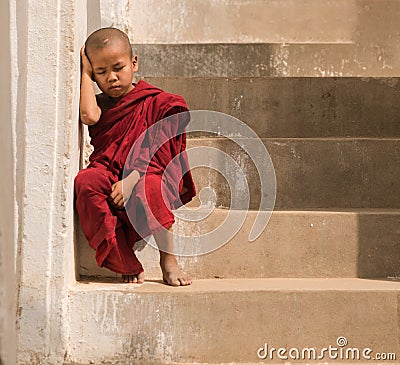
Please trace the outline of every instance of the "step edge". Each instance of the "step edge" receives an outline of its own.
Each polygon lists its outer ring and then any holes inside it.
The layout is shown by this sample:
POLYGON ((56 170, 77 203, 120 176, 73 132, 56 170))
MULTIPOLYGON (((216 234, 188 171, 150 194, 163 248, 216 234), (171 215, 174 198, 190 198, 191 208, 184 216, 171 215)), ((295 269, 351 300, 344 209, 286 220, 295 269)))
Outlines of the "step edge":
POLYGON ((160 281, 150 281, 143 284, 134 284, 94 282, 76 282, 70 287, 70 292, 75 294, 91 292, 103 293, 101 292, 141 295, 156 295, 160 294, 179 295, 215 294, 239 292, 255 293, 278 292, 304 293, 329 292, 377 292, 381 293, 386 292, 391 293, 400 294, 400 280, 378 279, 348 278, 252 278, 250 279, 199 279, 194 281, 192 285, 184 287, 172 287, 164 284, 160 281))
MULTIPOLYGON (((330 207, 325 207, 323 208, 314 208, 292 209, 283 209, 281 208, 270 211, 261 211, 261 213, 269 213, 283 215, 310 214, 329 214, 352 215, 356 214, 361 215, 400 215, 400 208, 358 208, 356 207, 352 208, 330 207)), ((260 210, 253 209, 249 210, 233 209, 217 207, 213 209, 217 213, 228 213, 228 211, 234 211, 241 212, 246 211, 250 214, 258 214, 260 210)), ((195 210, 197 208, 187 207, 190 211, 191 209, 195 210)))
POLYGON ((340 80, 344 82, 346 80, 357 80, 361 83, 364 83, 373 80, 385 82, 389 79, 393 79, 400 80, 400 76, 363 76, 361 75, 351 76, 285 76, 225 76, 227 75, 221 76, 210 75, 204 76, 160 76, 138 75, 135 80, 158 79, 167 81, 174 80, 180 80, 180 81, 188 79, 193 81, 194 79, 212 81, 214 80, 219 81, 223 80, 228 81, 258 80, 295 80, 314 79, 322 82, 326 79, 332 80, 333 79, 340 80))
MULTIPOLYGON (((279 143, 280 142, 297 142, 302 141, 307 142, 311 141, 332 142, 388 142, 386 141, 395 142, 400 142, 400 137, 341 137, 256 137, 262 141, 279 143)), ((196 142, 201 141, 207 141, 205 142, 213 141, 236 140, 253 140, 254 138, 238 136, 231 136, 199 137, 192 137, 188 136, 187 139, 188 140, 196 142)), ((196 131, 190 131, 187 133, 194 132, 198 132, 196 131)), ((194 111, 199 111, 197 110, 191 110, 194 111)))

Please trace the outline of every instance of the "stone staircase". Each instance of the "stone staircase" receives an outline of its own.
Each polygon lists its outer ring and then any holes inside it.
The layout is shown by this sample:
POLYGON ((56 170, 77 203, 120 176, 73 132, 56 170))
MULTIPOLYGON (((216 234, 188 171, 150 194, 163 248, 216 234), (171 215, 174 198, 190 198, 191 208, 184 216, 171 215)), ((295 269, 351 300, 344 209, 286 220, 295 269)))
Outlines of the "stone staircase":
MULTIPOLYGON (((337 337, 345 335, 351 347, 368 347, 377 352, 399 353, 398 302, 400 285, 396 280, 399 274, 400 250, 400 197, 398 184, 400 151, 399 127, 395 99, 400 95, 397 80, 346 78, 227 78, 195 78, 170 76, 166 78, 145 78, 149 82, 185 96, 191 108, 217 110, 240 117, 257 131, 270 152, 276 170, 277 182, 276 208, 265 231, 256 241, 249 243, 247 237, 256 213, 259 197, 253 171, 249 171, 247 178, 253 188, 250 212, 242 229, 230 242, 215 252, 193 258, 181 258, 180 263, 196 280, 190 288, 169 288, 157 282, 161 275, 158 265, 158 253, 150 245, 138 254, 145 267, 150 281, 140 287, 101 282, 114 274, 96 267, 91 249, 81 240, 80 271, 84 279, 73 293, 72 309, 76 314, 83 308, 94 308, 92 313, 83 313, 71 324, 78 334, 92 332, 97 334, 73 344, 79 358, 84 358, 88 348, 98 351, 102 359, 124 362, 140 359, 147 363, 226 363, 258 362, 257 349, 267 343, 272 347, 298 348, 335 346, 337 337), (240 110, 233 101, 243 95, 240 110)), ((216 225, 226 217, 228 204, 225 188, 212 176, 202 180, 202 175, 194 173, 199 187, 210 184, 217 192, 219 208, 213 214, 213 221, 216 225)), ((189 138, 188 147, 206 144, 230 151, 232 156, 241 156, 230 141, 218 142, 218 137, 189 138)))
MULTIPOLYGON (((276 206, 266 230, 253 242, 248 242, 248 234, 256 216, 260 197, 259 179, 253 165, 246 169, 245 174, 250 187, 250 211, 242 228, 232 240, 211 254, 179 258, 181 266, 196 279, 190 287, 172 288, 162 284, 157 251, 149 245, 137 253, 147 272, 148 281, 141 286, 116 283, 116 275, 96 266, 93 253, 79 231, 77 238, 77 282, 70 292, 70 358, 80 364, 169 364, 342 363, 379 363, 378 353, 387 357, 385 363, 397 363, 400 353, 400 322, 399 309, 400 287, 400 168, 400 84, 398 78, 365 77, 352 69, 353 77, 314 77, 313 71, 297 68, 298 73, 285 77, 271 62, 271 49, 285 49, 283 44, 202 44, 166 45, 134 45, 135 50, 143 59, 140 77, 170 92, 183 94, 192 110, 215 110, 231 115, 247 123, 258 135, 267 148, 274 164, 277 182, 276 206), (323 357, 294 358, 288 357, 290 348, 303 349, 315 348, 318 356, 321 350, 330 346, 344 350, 334 358, 326 352, 323 357), (277 350, 265 358, 260 357, 267 343, 269 349, 285 348, 287 358, 279 357, 277 350), (346 349, 360 349, 360 362, 350 354, 345 356, 346 349), (362 358, 362 351, 370 347, 370 359, 362 358)), ((208 185, 216 191, 218 208, 201 228, 212 230, 228 215, 229 189, 216 174, 196 168, 194 175, 199 190, 208 185)), ((214 136, 188 137, 188 147, 208 145, 225 151, 239 162, 244 153, 231 141, 214 136)), ((326 56, 326 47, 330 48, 326 61, 339 64, 343 47, 352 47, 348 44, 324 45, 293 45, 298 50, 312 47, 326 56)), ((190 234, 185 222, 178 221, 178 226, 190 234)))

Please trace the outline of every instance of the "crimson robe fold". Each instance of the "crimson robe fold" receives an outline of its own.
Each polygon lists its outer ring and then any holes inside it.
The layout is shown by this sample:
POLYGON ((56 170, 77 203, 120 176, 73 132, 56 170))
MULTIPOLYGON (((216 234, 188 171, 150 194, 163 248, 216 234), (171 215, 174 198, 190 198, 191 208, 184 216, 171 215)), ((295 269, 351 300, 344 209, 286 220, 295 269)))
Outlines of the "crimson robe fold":
POLYGON ((100 267, 106 267, 115 272, 125 274, 138 274, 144 270, 132 249, 135 242, 149 235, 158 233, 162 229, 170 227, 175 222, 172 210, 190 201, 197 194, 189 167, 186 151, 186 140, 185 127, 190 119, 186 103, 181 96, 168 93, 143 81, 139 81, 135 88, 126 95, 112 108, 104 111, 99 121, 88 129, 94 150, 90 157, 88 168, 79 171, 75 179, 75 203, 82 229, 91 247, 96 250, 96 261, 100 267), (134 170, 138 171, 141 177, 135 187, 125 209, 119 210, 111 206, 108 201, 112 185, 134 170))

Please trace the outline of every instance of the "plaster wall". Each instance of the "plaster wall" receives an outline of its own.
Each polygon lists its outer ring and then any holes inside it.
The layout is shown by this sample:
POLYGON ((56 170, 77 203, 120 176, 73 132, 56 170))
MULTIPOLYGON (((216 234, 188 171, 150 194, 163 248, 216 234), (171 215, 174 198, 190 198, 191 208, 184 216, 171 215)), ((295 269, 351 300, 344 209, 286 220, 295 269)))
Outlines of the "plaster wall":
POLYGON ((2 55, 0 71, 2 77, 0 150, 2 157, 0 162, 3 173, 0 194, 0 291, 0 345, 1 361, 5 364, 62 364, 68 353, 69 323, 68 290, 75 281, 73 204, 73 179, 78 169, 79 159, 78 124, 79 76, 79 48, 86 36, 86 1, 71 1, 33 0, 21 2, 11 0, 1 2, 0 14, 1 40, 5 50, 2 55))
POLYGON ((15 215, 14 207, 15 201, 14 134, 14 126, 11 120, 12 113, 11 102, 11 59, 10 36, 10 8, 8 0, 0 2, 0 37, 3 48, 3 53, 0 59, 0 75, 2 82, 0 102, 0 123, 1 127, 0 140, 0 171, 2 171, 2 182, 0 192, 0 302, 0 363, 6 365, 11 365, 15 364, 16 356, 16 333, 15 320, 16 298, 15 284, 16 280, 15 276, 16 272, 15 263, 15 247, 16 243, 14 219, 15 215))

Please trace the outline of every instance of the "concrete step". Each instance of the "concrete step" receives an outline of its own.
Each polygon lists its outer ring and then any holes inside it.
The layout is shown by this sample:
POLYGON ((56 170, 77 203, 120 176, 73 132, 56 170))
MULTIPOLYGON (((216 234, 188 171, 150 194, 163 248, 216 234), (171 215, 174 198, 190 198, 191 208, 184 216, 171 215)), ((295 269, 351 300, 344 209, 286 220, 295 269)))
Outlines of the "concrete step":
POLYGON ((400 107, 398 102, 400 95, 400 87, 399 78, 296 78, 248 77, 232 78, 196 77, 153 77, 145 80, 170 92, 183 95, 192 110, 214 110, 234 116, 247 124, 261 137, 269 138, 320 137, 400 137, 400 107))
MULTIPOLYGON (((247 363, 239 362, 241 363, 236 362, 224 363, 187 363, 173 362, 165 365, 259 365, 264 362, 254 362, 250 363, 246 362, 247 363)), ((361 363, 357 362, 353 363, 353 362, 349 363, 349 362, 344 363, 335 361, 329 362, 331 361, 317 362, 307 361, 306 365, 307 364, 324 365, 358 365, 361 363)), ((93 365, 93 362, 85 364, 80 364, 73 362, 75 363, 65 363, 62 365, 93 365)), ((375 365, 381 365, 383 362, 377 362, 369 361, 368 364, 375 365)), ((299 364, 306 364, 304 363, 295 362, 297 363, 291 362, 285 362, 284 365, 299 364)), ((102 362, 101 365, 115 365, 115 363, 107 362, 102 362)), ((268 365, 282 365, 282 362, 274 363, 269 362, 268 365)), ((399 362, 390 362, 390 365, 399 365, 399 362)), ((154 363, 148 362, 142 365, 154 365, 154 363)), ((126 363, 123 365, 127 365, 126 363)))
MULTIPOLYGON (((222 363, 283 362, 274 351, 271 356, 262 361, 257 354, 260 348, 285 348, 288 356, 290 348, 295 348, 308 359, 308 348, 314 348, 318 356, 323 348, 336 347, 338 362, 346 362, 342 357, 349 357, 348 362, 354 362, 353 357, 358 353, 348 349, 359 349, 361 357, 364 348, 370 348, 371 352, 363 352, 373 359, 377 353, 387 353, 400 354, 398 305, 400 290, 400 283, 383 280, 345 279, 256 279, 216 280, 198 280, 188 287, 172 288, 157 282, 148 282, 142 285, 86 282, 77 283, 69 292, 70 319, 69 324, 70 346, 65 358, 67 363, 77 362, 83 364, 109 362, 115 364, 222 363)), ((327 351, 319 361, 333 361, 327 351)), ((296 351, 292 349, 291 356, 296 356, 296 351)), ((360 363, 368 363, 372 360, 365 360, 360 363)))
MULTIPOLYGON (((116 21, 125 22, 125 28, 129 29, 132 35, 131 39, 140 43, 192 43, 205 42, 209 43, 232 42, 297 42, 348 43, 354 40, 360 13, 366 13, 364 6, 338 0, 323 2, 315 0, 282 0, 278 2, 270 2, 267 6, 258 0, 234 1, 230 0, 208 1, 184 0, 170 0, 160 16, 159 2, 155 0, 135 0, 135 6, 129 6, 121 11, 125 15, 116 19, 113 13, 106 8, 104 21, 110 24, 116 21), (160 22, 160 19, 170 19, 170 22, 160 22)), ((394 7, 382 6, 387 11, 394 7)), ((393 25, 388 31, 396 31, 393 25)), ((114 1, 107 0, 110 7, 114 1)), ((373 1, 369 0, 368 5, 373 1)))
POLYGON ((389 55, 384 55, 385 61, 389 61, 392 67, 382 67, 384 61, 383 56, 376 55, 373 50, 366 47, 361 48, 355 43, 312 43, 308 42, 299 44, 279 42, 275 43, 231 43, 155 44, 132 44, 133 50, 138 55, 140 64, 137 76, 146 77, 298 77, 399 77, 399 64, 389 55))
MULTIPOLYGON (((167 365, 237 365, 260 365, 260 362, 254 363, 218 363, 220 364, 212 363, 187 363, 175 362, 171 362, 166 364, 167 365)), ((84 364, 81 363, 79 364, 75 362, 73 363, 65 363, 62 365, 92 365, 96 363, 92 362, 91 362, 84 364)), ((101 365, 115 365, 115 363, 113 362, 103 361, 102 360, 101 365)), ((338 363, 336 362, 333 364, 338 365, 356 365, 356 363, 353 364, 349 363, 338 363)), ((154 362, 147 362, 143 364, 141 365, 154 365, 154 362)), ((270 363, 270 365, 282 365, 282 363, 270 363)), ((122 365, 126 365, 135 364, 134 362, 132 363, 125 363, 122 365)), ((326 362, 325 361, 323 365, 328 365, 330 364, 326 362)))
MULTIPOLYGON (((178 233, 193 237, 193 257, 177 257, 180 264, 194 279, 229 278, 297 277, 361 277, 365 278, 388 277, 400 277, 400 210, 387 211, 358 209, 342 211, 274 211, 264 232, 254 242, 249 242, 248 236, 258 212, 250 211, 240 230, 227 243, 220 241, 215 244, 216 251, 201 255, 195 253, 202 248, 197 244, 196 237, 216 229, 228 216, 227 210, 216 209, 207 219, 196 224, 177 219, 174 230, 178 233)), ((108 270, 99 268, 94 260, 94 251, 89 246, 81 233, 77 240, 78 274, 83 276, 112 277, 121 277, 108 270)), ((137 255, 145 268, 146 278, 156 280, 162 277, 160 268, 158 251, 152 245, 138 245, 137 255)), ((233 219, 240 219, 240 212, 234 212, 233 219)), ((181 242, 177 239, 178 248, 181 242)))
MULTIPOLYGON (((400 178, 400 139, 266 139, 262 140, 270 155, 275 169, 277 190, 275 208, 279 210, 293 210, 331 208, 400 208, 400 188, 398 182, 400 178)), ((188 140, 188 148, 201 147, 214 148, 224 152, 235 160, 245 176, 250 192, 250 209, 258 209, 261 196, 260 176, 253 162, 236 142, 222 138, 196 138, 188 140)), ((240 201, 243 197, 245 187, 241 180, 237 180, 237 184, 231 184, 231 190, 225 178, 213 169, 201 167, 192 170, 199 193, 202 187, 211 187, 216 192, 216 207, 229 207, 232 201, 240 201)), ((232 167, 227 173, 233 181, 238 174, 232 167)), ((219 159, 220 166, 228 164, 230 160, 219 159)), ((259 166, 261 172, 267 167, 259 166)), ((270 187, 265 185, 264 190, 270 187)), ((212 164, 207 159, 206 163, 212 164)), ((197 165, 191 164, 192 168, 197 165)), ((200 153, 194 150, 197 155, 200 153)))

